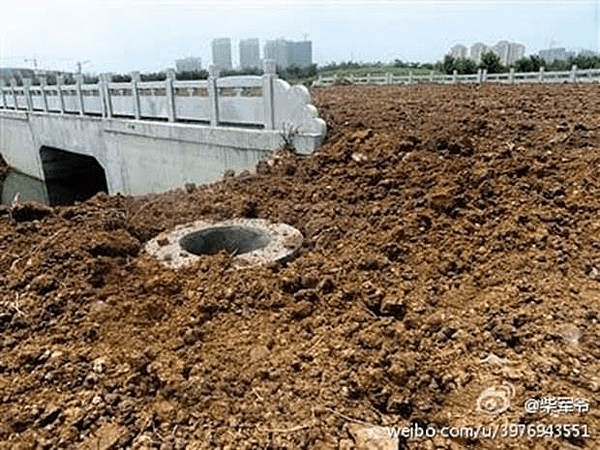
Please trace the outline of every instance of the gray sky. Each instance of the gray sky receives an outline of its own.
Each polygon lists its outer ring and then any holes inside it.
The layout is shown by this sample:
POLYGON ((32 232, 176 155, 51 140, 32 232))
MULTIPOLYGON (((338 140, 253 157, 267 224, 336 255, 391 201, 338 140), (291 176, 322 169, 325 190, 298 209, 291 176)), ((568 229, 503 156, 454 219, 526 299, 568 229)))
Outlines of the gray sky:
POLYGON ((577 50, 586 48, 596 50, 599 44, 595 18, 597 0, 527 1, 466 0, 458 1, 258 1, 174 1, 168 2, 127 0, 7 0, 0 10, 0 66, 33 67, 33 63, 24 60, 37 58, 39 68, 75 71, 77 61, 91 61, 83 66, 85 72, 102 72, 157 71, 174 66, 174 59, 187 56, 200 56, 205 68, 211 61, 210 41, 218 37, 232 37, 234 65, 238 60, 238 43, 241 38, 260 38, 261 53, 265 41, 282 37, 291 40, 301 40, 305 34, 313 43, 313 60, 320 65, 333 61, 392 61, 397 58, 404 61, 433 62, 441 60, 454 44, 461 43, 467 46, 479 41, 491 45, 502 39, 525 44, 527 56, 551 46, 577 50))

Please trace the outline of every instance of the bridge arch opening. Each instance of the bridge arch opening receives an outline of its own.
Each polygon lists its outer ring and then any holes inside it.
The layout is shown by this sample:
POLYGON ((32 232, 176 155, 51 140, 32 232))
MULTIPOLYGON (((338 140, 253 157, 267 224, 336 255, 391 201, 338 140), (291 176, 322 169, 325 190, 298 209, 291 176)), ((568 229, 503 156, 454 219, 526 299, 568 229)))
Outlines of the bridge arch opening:
POLYGON ((41 159, 48 196, 49 205, 67 205, 79 201, 84 201, 99 192, 108 192, 105 171, 95 158, 87 155, 83 155, 55 148, 43 146, 40 150, 41 159))

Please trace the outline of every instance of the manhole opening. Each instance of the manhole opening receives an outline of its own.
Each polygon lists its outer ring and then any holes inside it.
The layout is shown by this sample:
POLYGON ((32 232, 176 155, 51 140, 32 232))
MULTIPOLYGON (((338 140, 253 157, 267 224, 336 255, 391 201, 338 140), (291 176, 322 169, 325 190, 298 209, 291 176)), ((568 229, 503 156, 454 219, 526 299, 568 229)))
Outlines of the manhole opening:
POLYGON ((184 250, 197 256, 204 255, 212 255, 224 250, 233 255, 239 255, 261 249, 267 246, 270 241, 269 235, 265 232, 256 228, 241 226, 225 226, 221 227, 213 227, 190 233, 184 236, 179 240, 179 244, 184 250))

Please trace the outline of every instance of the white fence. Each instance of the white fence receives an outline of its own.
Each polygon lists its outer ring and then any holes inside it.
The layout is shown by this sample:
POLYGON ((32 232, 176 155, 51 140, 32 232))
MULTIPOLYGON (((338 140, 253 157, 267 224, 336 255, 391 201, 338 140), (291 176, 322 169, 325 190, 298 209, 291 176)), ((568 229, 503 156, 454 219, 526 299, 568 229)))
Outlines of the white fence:
POLYGON ((380 85, 430 83, 443 84, 466 83, 479 83, 490 82, 510 84, 525 83, 561 83, 600 82, 600 69, 579 70, 574 65, 570 71, 556 72, 545 72, 543 67, 539 72, 515 73, 512 68, 509 73, 493 74, 487 74, 487 70, 479 70, 477 74, 463 75, 458 75, 455 70, 453 75, 436 74, 432 71, 429 75, 413 75, 411 71, 407 76, 397 76, 390 73, 375 75, 355 76, 351 75, 343 77, 324 77, 320 76, 313 82, 313 86, 329 86, 337 84, 380 85))
POLYGON ((8 87, 0 78, 0 110, 19 110, 63 114, 75 114, 83 116, 99 116, 107 118, 125 118, 205 123, 213 126, 224 125, 249 126, 267 130, 293 130, 301 134, 325 135, 325 124, 317 115, 317 111, 310 103, 310 96, 305 86, 292 86, 277 77, 274 61, 265 61, 263 76, 239 76, 219 78, 219 71, 211 67, 208 80, 188 81, 176 81, 174 71, 168 71, 166 81, 150 82, 141 82, 139 72, 132 73, 132 82, 111 83, 108 75, 102 75, 98 84, 84 84, 82 75, 77 76, 75 85, 64 85, 62 77, 58 77, 57 84, 49 86, 43 77, 39 86, 33 86, 30 79, 24 79, 23 86, 18 86, 14 78, 8 87))

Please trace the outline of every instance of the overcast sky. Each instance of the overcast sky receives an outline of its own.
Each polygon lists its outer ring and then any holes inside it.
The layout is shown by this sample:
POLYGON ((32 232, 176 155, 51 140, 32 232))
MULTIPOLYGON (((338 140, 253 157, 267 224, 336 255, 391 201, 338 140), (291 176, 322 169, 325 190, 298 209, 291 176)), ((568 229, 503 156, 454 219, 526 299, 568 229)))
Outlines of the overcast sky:
POLYGON ((261 51, 266 40, 281 38, 300 41, 306 35, 313 43, 313 60, 320 65, 333 61, 392 61, 397 58, 404 61, 433 62, 441 60, 454 44, 461 43, 467 46, 479 41, 491 45, 502 39, 525 44, 527 56, 551 46, 577 50, 599 48, 596 21, 597 0, 527 1, 468 0, 456 1, 267 1, 216 1, 58 0, 5 0, 0 9, 0 66, 34 67, 31 59, 36 59, 39 68, 75 71, 77 61, 91 61, 83 66, 85 72, 102 72, 157 71, 174 66, 175 59, 187 56, 200 56, 205 68, 211 61, 211 40, 220 37, 232 37, 234 66, 239 60, 238 43, 240 39, 259 38, 261 51))

